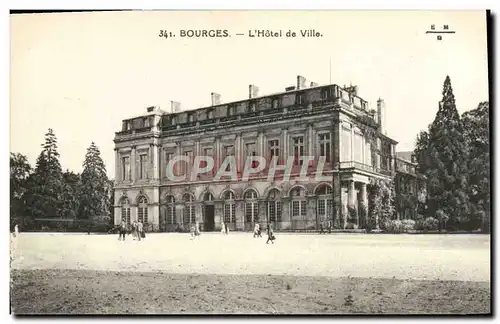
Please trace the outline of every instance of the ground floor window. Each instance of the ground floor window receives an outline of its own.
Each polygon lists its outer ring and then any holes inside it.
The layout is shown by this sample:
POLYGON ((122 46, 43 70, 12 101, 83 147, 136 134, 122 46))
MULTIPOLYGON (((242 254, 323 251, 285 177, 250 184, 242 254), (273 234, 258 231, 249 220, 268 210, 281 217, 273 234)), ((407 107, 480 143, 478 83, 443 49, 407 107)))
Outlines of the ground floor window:
POLYGON ((269 201, 268 204, 268 218, 269 222, 281 222, 281 201, 269 201))
POLYGON ((333 216, 331 215, 333 208, 333 200, 331 199, 325 198, 321 198, 317 200, 317 214, 319 221, 324 221, 328 219, 333 216))
POLYGON ((129 225, 131 224, 130 209, 130 207, 122 207, 121 212, 121 216, 122 220, 125 220, 126 224, 129 225))
POLYGON ((257 222, 258 220, 258 203, 256 202, 248 202, 246 203, 245 204, 245 214, 246 222, 249 223, 257 222))
POLYGON ((188 224, 195 223, 196 220, 195 219, 194 206, 191 204, 187 204, 184 206, 183 213, 183 222, 184 224, 188 224))

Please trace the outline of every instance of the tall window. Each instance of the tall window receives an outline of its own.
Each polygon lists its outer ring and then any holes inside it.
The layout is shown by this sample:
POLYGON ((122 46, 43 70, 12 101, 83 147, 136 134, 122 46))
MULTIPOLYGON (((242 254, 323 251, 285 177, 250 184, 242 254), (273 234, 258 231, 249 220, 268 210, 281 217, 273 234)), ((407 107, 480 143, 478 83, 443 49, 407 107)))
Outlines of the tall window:
POLYGON ((325 185, 318 188, 315 193, 317 200, 317 217, 318 221, 322 222, 329 219, 333 218, 333 209, 332 190, 331 186, 325 185))
POLYGON ((304 138, 305 137, 301 136, 299 137, 295 137, 293 138, 294 156, 294 165, 301 165, 303 164, 304 146, 304 138))
POLYGON ((190 113, 189 115, 188 113, 188 122, 194 122, 194 114, 190 113))
POLYGON ((268 221, 272 223, 277 222, 281 222, 281 202, 280 193, 278 190, 274 189, 269 193, 267 200, 268 206, 268 221))
POLYGON ((130 161, 130 157, 126 156, 127 157, 122 157, 122 179, 125 181, 129 181, 131 177, 130 161))
POLYGON ((131 221, 130 212, 130 200, 129 202, 128 198, 123 198, 122 201, 121 212, 121 216, 122 220, 125 220, 126 224, 129 225, 130 225, 131 221))
POLYGON ((270 155, 270 158, 272 158, 275 156, 279 157, 279 140, 272 140, 268 142, 270 155))
POLYGON ((232 191, 228 190, 224 195, 224 223, 234 223, 235 221, 235 206, 234 195, 232 191))
POLYGON ((305 218, 306 216, 306 204, 307 202, 305 198, 305 193, 303 189, 299 187, 297 187, 291 191, 292 205, 292 217, 297 218, 305 218))
POLYGON ((280 102, 279 99, 273 99, 272 103, 272 107, 274 108, 278 108, 280 106, 280 102))
POLYGON ((182 163, 184 164, 184 174, 188 174, 190 172, 190 168, 193 161, 193 151, 186 151, 185 150, 184 155, 188 157, 188 162, 183 161, 182 163))
POLYGON ((147 197, 141 196, 138 200, 138 221, 144 223, 142 224, 148 223, 148 202, 146 198, 147 197))
POLYGON ((147 117, 145 117, 143 123, 144 121, 144 127, 150 127, 150 125, 149 118, 147 117))
POLYGON ((257 222, 259 221, 258 216, 258 210, 257 193, 253 190, 248 190, 245 194, 244 196, 245 200, 245 218, 247 223, 252 223, 257 222))
POLYGON ((208 119, 212 119, 213 117, 213 110, 209 110, 207 116, 208 119))
MULTIPOLYGON (((230 156, 234 156, 234 147, 233 145, 229 145, 224 147, 225 156, 226 158, 230 156)), ((225 170, 226 171, 230 171, 231 165, 232 164, 228 164, 225 170)))
POLYGON ((195 217, 194 204, 194 200, 192 195, 188 193, 187 193, 183 195, 184 206, 183 211, 183 223, 186 224, 195 223, 196 221, 195 217))
MULTIPOLYGON (((212 157, 213 159, 213 149, 210 147, 206 148, 204 148, 203 151, 205 157, 212 157)), ((200 161, 200 168, 203 168, 207 166, 207 161, 200 161)))
MULTIPOLYGON (((246 156, 249 157, 255 157, 256 155, 256 147, 255 143, 247 143, 246 146, 246 156)), ((256 168, 258 164, 258 162, 254 160, 251 163, 251 168, 256 168)))
POLYGON ((323 134, 319 134, 318 137, 320 155, 325 157, 326 164, 330 162, 330 158, 331 153, 330 148, 331 150, 331 144, 330 133, 325 133, 323 134))
POLYGON ((147 154, 141 154, 140 157, 140 179, 144 179, 147 178, 147 154))
POLYGON ((175 198, 172 196, 168 196, 167 199, 167 206, 166 223, 169 224, 175 224, 176 222, 176 217, 175 202, 175 198))
POLYGON ((305 103, 305 98, 304 94, 300 94, 298 95, 297 96, 297 104, 301 104, 305 103))

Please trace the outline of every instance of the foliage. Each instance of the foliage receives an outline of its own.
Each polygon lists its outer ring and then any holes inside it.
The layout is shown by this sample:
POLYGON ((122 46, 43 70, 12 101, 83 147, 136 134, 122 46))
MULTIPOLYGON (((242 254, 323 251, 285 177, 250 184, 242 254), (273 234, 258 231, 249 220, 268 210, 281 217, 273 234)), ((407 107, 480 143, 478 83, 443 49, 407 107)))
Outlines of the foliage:
POLYGON ((109 181, 107 177, 104 163, 100 155, 100 152, 97 146, 92 142, 87 151, 83 165, 83 171, 81 176, 80 199, 80 218, 89 219, 94 216, 101 215, 107 215, 110 210, 110 194, 109 181))
POLYGON ((486 229, 491 214, 490 187, 490 147, 489 140, 490 136, 489 127, 489 102, 481 102, 476 109, 466 112, 462 116, 462 121, 464 129, 464 137, 466 141, 468 151, 467 153, 468 159, 467 163, 468 175, 468 193, 471 205, 471 214, 473 217, 472 221, 479 221, 481 228, 486 229))
POLYGON ((389 233, 393 233, 396 234, 401 233, 403 232, 403 228, 402 223, 400 220, 394 220, 386 219, 382 224, 382 229, 389 233))
POLYGON ((439 221, 436 219, 432 217, 427 217, 423 222, 421 228, 422 230, 427 231, 434 231, 438 229, 438 225, 439 221))
POLYGON ((414 230, 415 230, 416 226, 416 221, 411 219, 405 219, 401 221, 403 230, 403 232, 408 232, 414 230))
POLYGON ((347 222, 353 223, 357 223, 358 212, 356 208, 349 206, 348 208, 348 212, 349 218, 348 216, 347 222))
MULTIPOLYGON (((449 76, 447 76, 444 82, 441 101, 435 118, 429 128, 428 132, 421 132, 417 138, 415 153, 420 171, 427 177, 427 209, 431 216, 440 210, 449 217, 448 225, 462 223, 469 215, 469 201, 467 183, 468 179, 467 166, 468 153, 462 123, 457 110, 449 76)), ((444 225, 440 221, 439 226, 444 225)))
POLYGON ((59 162, 59 156, 56 137, 50 128, 45 135, 45 142, 42 146, 42 151, 37 159, 35 171, 30 177, 28 186, 29 190, 27 196, 27 203, 28 209, 33 217, 58 217, 62 201, 61 196, 63 189, 63 180, 61 166, 59 162))
POLYGON ((32 169, 28 161, 26 156, 18 153, 10 153, 10 209, 11 225, 15 218, 26 214, 26 195, 28 186, 28 178, 32 171, 32 169))

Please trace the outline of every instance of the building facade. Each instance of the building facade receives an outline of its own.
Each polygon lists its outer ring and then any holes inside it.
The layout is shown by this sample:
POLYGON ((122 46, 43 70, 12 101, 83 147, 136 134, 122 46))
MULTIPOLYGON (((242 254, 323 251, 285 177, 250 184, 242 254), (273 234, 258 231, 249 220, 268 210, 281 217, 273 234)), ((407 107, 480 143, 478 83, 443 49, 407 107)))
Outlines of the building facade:
MULTIPOLYGON (((179 104, 173 102, 171 112, 166 112, 156 107, 148 107, 145 115, 123 121, 122 130, 115 135, 116 170, 114 193, 114 209, 115 225, 124 219, 129 223, 137 219, 148 224, 149 230, 163 232, 185 230, 194 222, 199 222, 203 231, 219 230, 223 221, 232 230, 251 230, 256 222, 264 226, 270 223, 278 230, 312 230, 329 221, 338 228, 346 227, 348 221, 356 223, 360 220, 347 217, 349 208, 358 209, 367 206, 367 186, 372 179, 394 179, 397 170, 396 141, 385 135, 385 105, 382 99, 378 99, 376 109, 370 109, 367 101, 358 96, 358 87, 341 87, 336 84, 321 86, 314 83, 306 84, 305 78, 298 76, 296 85, 281 93, 259 96, 257 87, 249 85, 249 99, 228 103, 220 103, 220 95, 212 93, 212 106, 188 111, 179 111, 179 104), (167 175, 167 167, 175 156, 185 156, 192 161, 198 156, 212 156, 215 162, 216 170, 182 181, 172 181, 167 175), (241 177, 248 157, 261 156, 268 160, 276 157, 282 165, 291 157, 294 167, 286 179, 282 173, 268 179, 269 167, 243 181, 241 177), (216 178, 215 174, 222 161, 229 156, 234 157, 238 179, 227 177, 216 178), (300 170, 307 169, 307 177, 300 176, 300 170), (305 156, 315 157, 312 161, 303 160, 305 156)), ((180 174, 189 172, 190 165, 186 163, 180 170, 180 174)))

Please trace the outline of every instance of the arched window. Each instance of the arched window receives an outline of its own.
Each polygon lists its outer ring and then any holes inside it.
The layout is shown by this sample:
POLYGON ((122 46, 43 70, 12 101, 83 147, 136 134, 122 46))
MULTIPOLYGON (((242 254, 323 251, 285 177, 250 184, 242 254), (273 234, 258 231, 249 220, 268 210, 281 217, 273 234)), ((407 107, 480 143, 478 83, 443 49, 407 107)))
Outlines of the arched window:
POLYGON ((277 222, 281 222, 281 197, 280 192, 276 189, 274 189, 269 192, 267 199, 267 203, 268 207, 267 209, 268 215, 268 221, 272 223, 277 222))
POLYGON ((203 201, 213 201, 214 199, 213 195, 209 192, 206 192, 204 195, 203 201))
POLYGON ((148 223, 148 202, 146 197, 142 196, 138 198, 138 221, 144 224, 148 223))
POLYGON ((188 224, 195 223, 196 219, 195 220, 194 203, 194 199, 192 195, 186 192, 183 196, 184 207, 183 210, 183 222, 184 224, 188 224))
POLYGON ((122 220, 125 220, 126 224, 129 225, 130 225, 131 221, 130 214, 130 202, 128 198, 123 198, 121 202, 121 216, 122 220))
POLYGON ((290 196, 291 194, 292 208, 292 218, 294 218, 297 220, 305 220, 306 216, 306 203, 307 203, 304 189, 300 187, 296 187, 291 191, 290 196))
POLYGON ((169 224, 174 224, 176 223, 175 200, 174 196, 168 196, 167 199, 167 207, 166 212, 167 210, 166 219, 166 223, 169 224))
POLYGON ((235 206, 234 195, 232 191, 228 190, 224 195, 224 223, 234 223, 235 221, 235 206))
POLYGON ((333 191, 331 186, 327 185, 323 185, 317 188, 315 193, 317 205, 316 204, 317 218, 319 222, 323 222, 332 218, 333 216, 333 200, 332 195, 333 191))
POLYGON ((257 193, 253 189, 247 190, 244 195, 245 203, 245 214, 246 222, 249 223, 259 222, 258 215, 258 210, 257 193))

